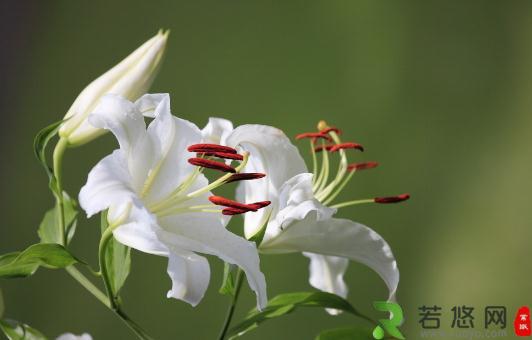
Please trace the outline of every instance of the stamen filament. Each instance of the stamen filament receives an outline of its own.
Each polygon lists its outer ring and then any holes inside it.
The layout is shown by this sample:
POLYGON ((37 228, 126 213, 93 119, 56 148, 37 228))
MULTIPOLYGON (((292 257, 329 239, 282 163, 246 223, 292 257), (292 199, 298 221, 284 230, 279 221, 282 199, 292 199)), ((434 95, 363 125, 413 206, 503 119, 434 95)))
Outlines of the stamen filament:
MULTIPOLYGON (((313 141, 311 140, 309 141, 312 158, 313 165, 313 169, 312 173, 315 174, 317 170, 317 159, 316 152, 313 141)), ((315 184, 316 180, 316 176, 314 176, 312 182, 313 180, 313 185, 315 184)))
MULTIPOLYGON (((185 196, 187 199, 199 196, 200 195, 210 191, 225 183, 233 174, 231 173, 227 173, 203 188, 197 190, 193 192, 189 193, 185 196)), ((247 163, 249 158, 249 153, 244 151, 243 156, 243 161, 236 167, 235 168, 235 172, 238 173, 245 167, 247 163)))
POLYGON ((325 205, 327 205, 331 203, 340 193, 350 181, 356 171, 353 171, 348 174, 334 191, 328 196, 329 192, 323 192, 322 195, 316 198, 325 205))
POLYGON ((330 206, 332 208, 337 209, 349 206, 362 204, 373 203, 374 203, 374 199, 370 198, 372 199, 366 199, 356 200, 344 202, 330 206))

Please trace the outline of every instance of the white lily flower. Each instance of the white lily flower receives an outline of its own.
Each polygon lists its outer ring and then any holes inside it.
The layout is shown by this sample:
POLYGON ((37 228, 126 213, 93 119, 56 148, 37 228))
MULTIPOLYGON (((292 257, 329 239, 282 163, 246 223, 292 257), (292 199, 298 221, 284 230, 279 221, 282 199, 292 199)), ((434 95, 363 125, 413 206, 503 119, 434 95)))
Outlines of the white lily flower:
POLYGON ((89 84, 78 96, 64 117, 65 121, 59 131, 59 135, 67 140, 69 145, 74 146, 86 143, 103 134, 105 130, 93 127, 87 120, 88 116, 94 109, 105 94, 116 94, 133 101, 145 94, 151 85, 161 65, 167 42, 168 32, 160 32, 138 48, 118 64, 89 84))
POLYGON ((56 340, 91 340, 93 339, 91 335, 87 333, 83 333, 82 335, 77 335, 70 333, 66 333, 57 337, 56 340))
MULTIPOLYGON (((317 289, 336 294, 345 298, 348 292, 343 276, 350 260, 362 263, 376 271, 386 284, 389 290, 389 299, 394 299, 399 280, 399 273, 396 261, 388 244, 381 236, 368 227, 350 220, 333 217, 338 208, 349 205, 369 202, 388 203, 398 201, 407 196, 354 201, 335 205, 329 205, 357 170, 374 167, 375 163, 347 164, 346 148, 361 148, 357 143, 341 143, 336 130, 322 126, 322 132, 302 136, 314 138, 311 144, 314 162, 314 172, 309 172, 304 161, 296 148, 281 130, 269 126, 259 125, 244 125, 230 131, 216 133, 227 135, 226 142, 228 146, 237 147, 252 153, 244 171, 264 173, 268 176, 251 184, 246 182, 241 183, 237 190, 237 197, 244 201, 255 201, 260 198, 272 201, 269 208, 245 214, 245 235, 248 239, 264 229, 264 236, 259 248, 262 253, 282 253, 301 252, 310 259, 310 284, 317 289), (323 152, 322 168, 318 171, 314 141, 320 137, 334 141, 336 150, 340 155, 339 169, 335 177, 329 181, 329 152, 323 152)), ((322 149, 329 150, 332 146, 323 144, 322 149)), ((335 315, 335 310, 328 310, 335 315)))
MULTIPOLYGON (((193 166, 194 162, 204 163, 208 166, 220 164, 231 169, 229 165, 195 157, 186 148, 201 142, 203 136, 197 126, 192 123, 174 116, 170 112, 170 101, 168 94, 150 94, 142 97, 134 103, 116 95, 105 95, 100 104, 90 116, 89 121, 97 128, 110 130, 118 140, 120 148, 100 161, 90 172, 86 183, 79 195, 79 202, 89 217, 108 208, 108 220, 114 236, 119 242, 143 252, 169 257, 168 273, 172 281, 172 287, 167 296, 185 301, 194 306, 201 300, 207 288, 210 276, 209 264, 205 258, 195 253, 201 253, 217 256, 226 262, 237 265, 245 271, 250 288, 256 292, 259 309, 267 303, 265 279, 259 268, 259 258, 255 244, 226 230, 221 212, 209 199, 213 197, 210 191, 225 183, 234 174, 228 173, 210 184, 202 172, 203 168, 193 166), (155 117, 147 128, 143 116, 155 117)), ((238 172, 249 158, 244 154, 242 162, 233 172, 238 172)))

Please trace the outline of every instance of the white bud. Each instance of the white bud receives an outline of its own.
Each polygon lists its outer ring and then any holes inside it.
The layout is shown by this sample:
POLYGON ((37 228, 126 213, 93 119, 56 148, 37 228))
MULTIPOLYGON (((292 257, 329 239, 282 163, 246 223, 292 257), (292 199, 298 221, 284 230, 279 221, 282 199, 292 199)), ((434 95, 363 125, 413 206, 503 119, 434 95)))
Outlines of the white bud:
POLYGON ((153 81, 161 64, 165 50, 168 32, 159 31, 157 34, 138 48, 118 64, 88 85, 77 97, 65 116, 65 121, 59 131, 60 137, 67 139, 69 145, 76 146, 86 143, 105 133, 106 130, 95 128, 89 123, 87 118, 105 94, 116 94, 134 101, 147 92, 153 81))

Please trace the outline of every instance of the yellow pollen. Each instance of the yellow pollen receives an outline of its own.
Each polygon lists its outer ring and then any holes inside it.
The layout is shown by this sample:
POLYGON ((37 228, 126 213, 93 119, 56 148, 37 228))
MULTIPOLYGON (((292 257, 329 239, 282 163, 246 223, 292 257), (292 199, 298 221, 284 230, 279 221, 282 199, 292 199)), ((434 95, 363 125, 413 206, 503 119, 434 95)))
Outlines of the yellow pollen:
POLYGON ((321 119, 318 123, 317 127, 319 131, 324 130, 330 127, 326 122, 327 121, 322 120, 321 119))

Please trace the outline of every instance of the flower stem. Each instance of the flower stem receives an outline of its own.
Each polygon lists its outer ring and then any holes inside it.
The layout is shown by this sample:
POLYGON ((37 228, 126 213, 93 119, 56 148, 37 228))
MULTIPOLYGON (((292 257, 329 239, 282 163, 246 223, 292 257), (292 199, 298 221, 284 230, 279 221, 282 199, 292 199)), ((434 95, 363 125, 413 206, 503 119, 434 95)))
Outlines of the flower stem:
POLYGON ((118 304, 114 293, 111 284, 107 267, 105 260, 107 247, 109 241, 113 238, 112 229, 110 225, 102 235, 99 246, 99 259, 100 271, 102 275, 102 279, 104 283, 109 301, 109 305, 112 310, 118 310, 118 304))
POLYGON ((220 340, 224 340, 229 327, 233 317, 242 285, 244 276, 243 271, 239 268, 236 275, 236 282, 234 290, 233 298, 227 312, 226 317, 222 329, 218 338, 220 340))
POLYGON ((53 166, 54 176, 56 180, 56 186, 57 192, 54 194, 56 198, 57 220, 59 227, 60 237, 62 245, 66 245, 67 241, 66 228, 65 224, 64 209, 64 202, 62 184, 62 163, 63 157, 67 147, 68 143, 67 139, 63 138, 60 138, 54 150, 53 155, 53 166))
POLYGON ((98 288, 79 271, 73 266, 70 266, 65 268, 68 273, 79 283, 88 291, 107 307, 110 307, 108 299, 104 293, 98 288))
POLYGON ((136 334, 139 339, 144 340, 153 340, 153 338, 146 333, 140 326, 131 319, 125 313, 122 309, 118 308, 115 312, 128 327, 136 334))

